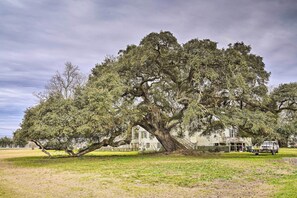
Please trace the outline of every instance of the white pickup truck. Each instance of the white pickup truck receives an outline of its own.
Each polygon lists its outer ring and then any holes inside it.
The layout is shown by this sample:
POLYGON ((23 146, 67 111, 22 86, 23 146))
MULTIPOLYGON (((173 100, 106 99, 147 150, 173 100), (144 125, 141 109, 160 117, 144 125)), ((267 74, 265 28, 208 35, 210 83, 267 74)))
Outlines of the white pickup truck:
POLYGON ((270 154, 275 155, 277 152, 278 154, 279 146, 277 141, 264 141, 260 146, 256 145, 252 147, 252 151, 255 155, 259 155, 259 153, 272 153, 270 154))

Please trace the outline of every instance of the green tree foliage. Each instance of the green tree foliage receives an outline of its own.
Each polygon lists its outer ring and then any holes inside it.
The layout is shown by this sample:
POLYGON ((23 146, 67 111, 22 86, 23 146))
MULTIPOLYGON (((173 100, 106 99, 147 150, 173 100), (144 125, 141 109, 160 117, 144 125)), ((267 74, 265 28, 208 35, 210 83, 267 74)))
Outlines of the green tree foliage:
POLYGON ((64 151, 72 150, 75 142, 76 138, 79 138, 76 132, 75 118, 77 111, 73 105, 71 99, 65 99, 61 97, 57 96, 53 96, 42 102, 36 106, 28 109, 25 113, 23 121, 21 125, 21 132, 20 137, 25 139, 25 140, 34 142, 38 146, 48 154, 45 149, 66 150, 64 151))
POLYGON ((0 138, 0 147, 12 147, 13 145, 13 140, 11 138, 4 136, 6 137, 0 138))
POLYGON ((25 138, 22 137, 22 131, 21 129, 17 129, 13 134, 13 142, 15 146, 21 147, 25 147, 27 144, 28 143, 25 139, 25 138))
POLYGON ((46 93, 39 104, 27 110, 20 129, 16 135, 27 140, 34 141, 42 150, 51 149, 64 150, 72 156, 80 156, 103 146, 117 146, 131 142, 131 128, 135 126, 141 126, 157 138, 167 152, 186 148, 174 138, 173 134, 181 134, 186 130, 192 133, 202 131, 206 134, 214 132, 219 132, 230 127, 236 128, 241 136, 264 137, 272 137, 276 135, 275 130, 279 125, 279 117, 283 111, 288 115, 296 110, 296 84, 282 85, 268 95, 267 84, 270 74, 265 70, 265 66, 261 57, 251 53, 251 47, 242 43, 231 44, 225 49, 218 48, 217 43, 207 39, 203 40, 194 39, 184 44, 179 43, 172 33, 162 31, 158 33, 151 33, 142 39, 139 45, 129 45, 125 50, 121 50, 117 57, 110 57, 93 69, 86 84, 82 84, 78 68, 69 63, 62 74, 57 73, 46 87, 46 93), (81 145, 79 150, 75 150, 76 145, 81 145))
POLYGON ((274 109, 274 113, 278 115, 278 123, 276 131, 277 131, 279 138, 280 142, 283 146, 287 146, 288 144, 288 140, 297 136, 297 83, 290 83, 288 84, 282 84, 278 87, 274 89, 270 95, 271 100, 269 105, 274 109))
MULTIPOLYGON (((167 151, 172 151, 185 148, 172 137, 172 133, 182 128, 192 131, 202 130, 206 133, 232 126, 237 127, 241 133, 246 134, 263 132, 268 134, 270 129, 266 123, 271 121, 267 112, 261 110, 261 105, 267 96, 267 85, 269 73, 265 71, 262 58, 251 53, 251 47, 241 43, 230 44, 227 49, 219 49, 214 41, 194 39, 182 45, 178 43, 176 38, 169 32, 162 32, 158 33, 152 33, 142 39, 139 45, 128 46, 126 50, 121 50, 116 61, 109 65, 109 70, 116 71, 126 86, 126 90, 123 96, 124 100, 133 102, 139 114, 138 119, 134 124, 141 126, 156 137, 167 151)), ((95 77, 102 66, 98 65, 92 72, 95 77)))
POLYGON ((80 150, 77 155, 81 155, 92 151, 104 146, 111 146, 116 147, 125 144, 129 144, 131 140, 132 127, 131 123, 135 118, 135 114, 133 108, 131 108, 131 103, 122 100, 121 95, 123 94, 124 86, 116 73, 105 68, 109 64, 105 62, 105 66, 100 67, 100 75, 98 74, 95 79, 92 74, 86 87, 78 91, 74 100, 75 105, 79 110, 79 114, 77 118, 78 125, 77 130, 84 141, 87 140, 86 142, 88 146, 80 150))
POLYGON ((39 104, 26 110, 24 118, 21 124, 21 129, 17 130, 14 135, 15 140, 19 142, 22 141, 32 141, 38 146, 47 154, 51 155, 45 150, 49 149, 64 150, 72 154, 73 146, 80 137, 78 135, 76 129, 77 125, 75 116, 78 114, 78 109, 73 104, 73 100, 75 91, 83 86, 83 76, 80 72, 77 66, 72 65, 69 61, 65 65, 65 69, 62 74, 58 72, 52 77, 46 86, 44 92, 38 94, 37 96, 40 100, 39 104))
POLYGON ((284 147, 289 146, 290 142, 288 141, 292 140, 293 142, 291 143, 296 144, 297 142, 296 140, 297 136, 297 115, 295 111, 294 116, 294 118, 290 117, 285 117, 281 119, 280 120, 277 130, 276 130, 278 134, 278 138, 282 147, 283 145, 284 147))
POLYGON ((101 77, 90 81, 86 87, 77 87, 76 92, 72 97, 67 97, 59 92, 52 93, 45 99, 41 100, 39 104, 26 110, 21 129, 15 132, 15 138, 34 142, 44 152, 50 156, 49 149, 59 150, 63 150, 72 156, 80 156, 99 148, 103 146, 117 146, 129 143, 131 130, 129 123, 133 115, 129 109, 129 104, 120 100, 123 87, 119 77, 114 73, 109 73, 105 72, 101 77))
POLYGON ((283 111, 292 112, 293 112, 297 111, 297 82, 293 82, 295 83, 283 84, 282 84, 278 87, 274 89, 270 95, 271 100, 269 105, 275 110, 275 113, 279 113, 283 111))

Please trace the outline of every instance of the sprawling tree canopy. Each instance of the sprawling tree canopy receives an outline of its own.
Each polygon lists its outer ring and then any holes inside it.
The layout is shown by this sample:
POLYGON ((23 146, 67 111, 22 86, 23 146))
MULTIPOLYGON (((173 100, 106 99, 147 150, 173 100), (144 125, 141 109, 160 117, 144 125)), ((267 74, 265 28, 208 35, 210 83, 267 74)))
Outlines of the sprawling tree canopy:
POLYGON ((77 69, 71 65, 66 65, 66 69, 62 76, 58 72, 50 82, 48 89, 48 97, 38 105, 27 110, 22 126, 22 132, 19 136, 24 135, 35 141, 42 149, 47 147, 66 150, 70 155, 78 156, 107 145, 116 146, 130 142, 131 127, 140 126, 156 137, 163 146, 165 150, 170 152, 186 148, 174 138, 174 134, 181 133, 186 130, 192 132, 202 131, 207 134, 230 127, 236 128, 241 136, 275 136, 275 130, 279 125, 279 116, 285 109, 287 113, 296 111, 296 84, 282 85, 268 95, 267 84, 270 74, 265 70, 265 66, 261 57, 251 53, 251 47, 241 43, 230 44, 226 49, 219 49, 216 43, 207 39, 203 40, 194 39, 184 44, 179 43, 172 33, 163 31, 159 33, 151 33, 142 39, 139 45, 129 45, 125 50, 121 50, 117 57, 109 58, 94 68, 85 86, 81 86, 77 69), (75 154, 73 148, 78 142, 86 145, 75 154))
MULTIPOLYGON (((167 151, 173 151, 184 147, 171 136, 172 132, 184 128, 191 131, 203 130, 207 132, 221 129, 231 126, 238 127, 243 133, 266 131, 266 124, 269 120, 265 112, 260 111, 259 105, 266 99, 269 73, 265 71, 262 58, 251 53, 251 47, 241 43, 230 44, 227 49, 219 49, 216 43, 209 40, 202 40, 194 39, 182 45, 178 43, 175 37, 170 32, 150 33, 143 39, 138 46, 134 45, 128 46, 126 50, 122 50, 114 63, 110 64, 110 70, 116 71, 127 87, 122 97, 127 101, 133 101, 139 113, 138 120, 133 124, 141 126, 155 136, 167 151), (251 112, 257 111, 255 115, 251 112), (253 123, 256 119, 258 123, 253 123)), ((102 65, 98 65, 92 72, 95 77, 102 65)))

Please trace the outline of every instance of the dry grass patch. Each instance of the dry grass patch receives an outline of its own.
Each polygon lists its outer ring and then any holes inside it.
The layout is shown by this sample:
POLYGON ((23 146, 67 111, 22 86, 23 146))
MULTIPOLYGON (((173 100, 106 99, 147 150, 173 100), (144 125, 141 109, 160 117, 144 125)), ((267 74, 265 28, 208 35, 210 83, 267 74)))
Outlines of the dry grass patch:
POLYGON ((294 193, 291 188, 284 189, 284 185, 293 180, 297 169, 290 163, 283 162, 282 157, 294 157, 297 153, 285 154, 276 156, 264 155, 256 157, 248 153, 239 153, 207 156, 157 155, 139 155, 129 153, 125 156, 109 156, 106 152, 102 154, 97 152, 82 158, 53 158, 39 157, 43 155, 40 151, 20 150, 16 151, 0 150, 0 186, 5 185, 0 192, 6 193, 7 197, 109 197, 270 197, 275 194, 285 196, 294 193), (28 157, 33 155, 38 157, 28 157))

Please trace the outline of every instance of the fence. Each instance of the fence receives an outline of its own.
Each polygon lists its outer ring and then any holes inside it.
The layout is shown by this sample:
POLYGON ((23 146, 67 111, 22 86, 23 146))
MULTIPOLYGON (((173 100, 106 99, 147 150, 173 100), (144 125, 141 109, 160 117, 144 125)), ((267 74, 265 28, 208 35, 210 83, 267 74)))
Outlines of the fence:
MULTIPOLYGON (((195 146, 194 150, 206 152, 230 152, 230 146, 195 146)), ((102 151, 118 151, 122 152, 135 151, 139 151, 139 148, 130 148, 124 147, 126 148, 109 147, 103 147, 97 150, 102 151)))
POLYGON ((137 151, 140 149, 136 148, 124 148, 110 147, 103 147, 97 150, 100 151, 113 151, 124 152, 133 151, 137 151))
POLYGON ((230 147, 228 146, 197 146, 196 145, 195 150, 209 152, 230 152, 230 147))

